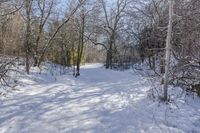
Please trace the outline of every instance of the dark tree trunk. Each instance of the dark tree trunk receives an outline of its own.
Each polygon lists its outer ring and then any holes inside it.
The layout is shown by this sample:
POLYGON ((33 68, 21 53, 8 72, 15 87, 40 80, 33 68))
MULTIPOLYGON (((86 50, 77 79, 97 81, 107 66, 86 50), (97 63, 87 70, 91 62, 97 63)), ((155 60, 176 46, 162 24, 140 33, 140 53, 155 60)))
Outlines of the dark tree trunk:
POLYGON ((152 63, 151 58, 152 57, 148 56, 149 68, 152 69, 152 63))
POLYGON ((26 65, 26 70, 27 74, 31 73, 29 71, 30 66, 29 65, 29 53, 27 49, 26 52, 26 63, 25 67, 26 65))
POLYGON ((112 56, 113 48, 114 34, 113 32, 113 34, 110 38, 109 49, 107 50, 106 63, 106 69, 110 69, 108 68, 112 69, 112 62, 113 54, 112 56))
POLYGON ((83 53, 84 41, 84 37, 85 23, 85 18, 84 9, 83 7, 81 14, 81 19, 82 19, 80 32, 79 43, 78 48, 78 52, 77 65, 75 78, 76 77, 80 76, 80 66, 82 58, 83 53))
POLYGON ((25 49, 24 47, 26 57, 25 60, 26 58, 25 65, 26 65, 25 68, 28 75, 29 73, 30 68, 29 61, 29 56, 31 51, 30 49, 30 45, 31 41, 30 43, 31 31, 31 21, 30 14, 32 1, 28 0, 25 2, 26 14, 26 19, 27 17, 26 26, 26 32, 25 36, 24 45, 25 49))
POLYGON ((34 63, 33 67, 34 65, 34 67, 38 66, 38 60, 36 56, 33 57, 34 63))
POLYGON ((67 55, 65 56, 67 56, 67 60, 66 65, 67 67, 71 67, 71 52, 69 51, 67 51, 67 55))
POLYGON ((163 74, 165 73, 165 61, 163 53, 161 53, 160 64, 160 73, 163 74))
POLYGON ((109 58, 110 54, 110 50, 107 50, 106 61, 106 69, 109 69, 110 65, 110 56, 109 58))
POLYGON ((155 54, 152 59, 152 61, 153 65, 152 63, 153 67, 152 65, 154 71, 156 71, 156 59, 155 54))

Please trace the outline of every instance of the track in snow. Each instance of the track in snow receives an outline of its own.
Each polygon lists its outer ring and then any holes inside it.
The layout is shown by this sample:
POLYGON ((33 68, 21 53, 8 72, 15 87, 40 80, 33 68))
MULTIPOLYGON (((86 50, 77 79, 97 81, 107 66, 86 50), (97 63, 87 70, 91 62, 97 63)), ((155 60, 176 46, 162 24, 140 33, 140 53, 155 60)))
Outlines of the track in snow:
MULTIPOLYGON (((57 81, 47 82, 35 82, 25 81, 28 85, 22 88, 12 96, 2 101, 0 108, 0 132, 3 133, 118 133, 151 132, 153 133, 158 132, 186 132, 172 123, 169 124, 165 123, 165 107, 161 108, 151 101, 147 99, 147 92, 150 88, 146 79, 135 73, 120 72, 102 69, 99 64, 96 65, 88 65, 82 68, 81 76, 78 78, 74 78, 70 75, 57 76, 57 81)), ((180 117, 180 121, 187 119, 180 117)))

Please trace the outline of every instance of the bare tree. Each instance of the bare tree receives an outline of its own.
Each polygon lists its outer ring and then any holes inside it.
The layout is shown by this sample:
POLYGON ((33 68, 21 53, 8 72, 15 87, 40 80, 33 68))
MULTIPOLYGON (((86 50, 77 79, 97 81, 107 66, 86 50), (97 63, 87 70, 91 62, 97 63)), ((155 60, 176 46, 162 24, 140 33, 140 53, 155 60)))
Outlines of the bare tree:
POLYGON ((74 9, 70 12, 68 16, 63 22, 63 23, 60 24, 52 35, 47 41, 43 49, 42 50, 42 51, 39 57, 38 58, 38 62, 37 66, 39 67, 44 59, 45 54, 48 49, 51 45, 54 38, 64 25, 70 21, 70 20, 76 12, 82 5, 83 3, 84 5, 85 0, 83 0, 77 4, 74 9))
MULTIPOLYGON (((92 31, 93 32, 89 34, 91 35, 86 35, 86 38, 91 41, 94 45, 101 45, 106 51, 106 68, 112 68, 112 55, 115 43, 117 31, 119 30, 119 25, 118 25, 121 18, 126 5, 127 0, 118 0, 117 2, 117 6, 113 8, 114 7, 108 9, 107 1, 105 0, 99 0, 100 5, 98 6, 101 6, 102 13, 101 14, 97 14, 96 12, 96 16, 98 16, 97 20, 100 22, 97 22, 95 17, 93 18, 95 23, 93 27, 95 27, 96 30, 92 31)), ((98 13, 101 12, 99 9, 98 13)))
POLYGON ((30 50, 31 46, 31 16, 32 4, 33 0, 25 0, 25 4, 26 16, 25 14, 26 28, 25 34, 24 45, 25 54, 26 62, 26 71, 28 75, 29 73, 30 66, 29 64, 30 56, 31 48, 30 50))
MULTIPOLYGON (((75 77, 79 76, 80 74, 80 68, 81 60, 83 55, 84 41, 85 24, 85 14, 84 5, 82 5, 82 7, 80 15, 81 20, 80 25, 79 35, 79 39, 77 53, 77 57, 76 68, 76 72, 75 77)), ((82 1, 84 0, 80 0, 80 3, 84 2, 82 1)))
POLYGON ((36 33, 36 39, 35 44, 33 48, 33 52, 34 66, 37 66, 38 62, 39 51, 39 47, 40 41, 42 36, 44 36, 43 34, 44 30, 44 26, 46 25, 48 18, 49 18, 52 11, 53 5, 54 5, 54 1, 53 0, 49 1, 43 0, 37 0, 37 4, 39 9, 40 14, 39 19, 38 31, 36 33))
POLYGON ((100 0, 103 9, 105 21, 103 22, 104 24, 102 28, 105 32, 108 39, 108 41, 107 45, 100 43, 99 44, 103 45, 106 49, 107 52, 106 57, 106 69, 110 68, 112 69, 113 51, 115 46, 116 36, 119 29, 119 24, 121 19, 122 19, 125 9, 128 4, 128 0, 117 0, 117 4, 116 9, 111 9, 110 11, 112 12, 108 12, 106 2, 104 0, 100 0))

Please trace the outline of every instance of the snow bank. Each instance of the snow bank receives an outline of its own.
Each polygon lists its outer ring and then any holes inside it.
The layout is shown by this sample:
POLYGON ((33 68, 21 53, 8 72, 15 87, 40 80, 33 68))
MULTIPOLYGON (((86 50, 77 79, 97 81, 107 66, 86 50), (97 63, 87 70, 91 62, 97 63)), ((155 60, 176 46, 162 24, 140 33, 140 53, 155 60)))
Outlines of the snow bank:
MULTIPOLYGON (((171 87, 169 91, 172 99, 171 103, 167 104, 160 103, 151 99, 149 95, 152 88, 152 80, 134 71, 121 72, 103 69, 100 64, 90 64, 82 67, 80 78, 74 78, 71 74, 57 75, 55 76, 56 80, 51 78, 48 74, 37 75, 37 70, 31 70, 32 72, 29 78, 21 76, 20 79, 24 84, 24 86, 18 86, 19 91, 14 92, 13 94, 0 102, 0 132, 3 133, 58 133, 129 133, 172 133, 198 133, 200 130, 200 100, 195 96, 188 96, 180 92, 182 92, 180 88, 171 87)), ((155 79, 154 82, 157 87, 158 80, 155 79)))

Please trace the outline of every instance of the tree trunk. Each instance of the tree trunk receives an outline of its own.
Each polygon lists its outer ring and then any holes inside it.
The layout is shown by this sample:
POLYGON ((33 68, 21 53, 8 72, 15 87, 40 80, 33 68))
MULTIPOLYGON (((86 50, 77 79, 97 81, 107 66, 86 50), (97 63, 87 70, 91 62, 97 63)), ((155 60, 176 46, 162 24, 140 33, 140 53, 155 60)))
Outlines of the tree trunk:
POLYGON ((152 65, 152 61, 150 56, 148 56, 149 68, 152 69, 153 69, 152 65))
POLYGON ((163 88, 164 90, 164 101, 167 101, 168 99, 168 80, 169 76, 168 75, 169 73, 170 61, 171 45, 172 28, 172 24, 173 8, 173 1, 171 0, 169 0, 169 20, 168 29, 166 43, 166 63, 165 67, 164 82, 163 88))
POLYGON ((71 59, 72 54, 71 56, 71 51, 67 51, 66 55, 67 57, 66 65, 67 67, 71 67, 71 61, 72 57, 71 59))
POLYGON ((152 58, 152 61, 153 65, 152 63, 153 67, 152 65, 154 71, 156 71, 156 57, 154 56, 156 56, 155 54, 152 58))
MULTIPOLYGON (((113 58, 112 47, 110 51, 110 57, 109 55, 110 60, 109 58, 110 63, 109 61, 110 65, 109 64, 110 68, 111 70, 113 65, 112 59, 113 61, 113 58)), ((112 45, 111 44, 111 46, 112 46, 112 45)))
POLYGON ((29 74, 30 73, 29 70, 30 66, 29 65, 29 53, 27 49, 26 51, 26 64, 25 65, 26 69, 26 73, 29 74))
MULTIPOLYGON (((160 59, 160 73, 163 74, 165 73, 165 64, 164 53, 161 52, 160 59)), ((163 82, 162 83, 163 85, 163 82)))
POLYGON ((36 53, 33 58, 34 62, 33 66, 36 67, 38 64, 38 59, 36 53))
POLYGON ((75 76, 76 71, 75 64, 76 66, 75 61, 75 48, 74 43, 73 41, 72 48, 72 53, 73 51, 72 56, 73 70, 73 76, 75 76))
POLYGON ((110 60, 109 58, 110 63, 109 61, 110 65, 109 63, 110 69, 112 69, 113 61, 112 63, 113 57, 113 50, 114 38, 115 40, 114 35, 116 33, 113 33, 111 37, 110 44, 110 52, 109 56, 110 60))
POLYGON ((29 74, 29 68, 30 70, 29 61, 29 55, 31 50, 30 49, 30 44, 31 28, 31 19, 30 15, 31 11, 31 6, 32 4, 30 0, 26 0, 25 4, 26 12, 26 19, 27 17, 26 26, 26 31, 24 43, 25 51, 26 58, 24 59, 26 59, 25 64, 26 62, 25 67, 27 74, 29 74))
POLYGON ((81 12, 81 20, 82 18, 81 22, 82 20, 81 24, 80 35, 78 49, 77 53, 78 51, 77 64, 76 73, 75 77, 80 76, 80 66, 82 58, 83 53, 84 41, 84 37, 85 23, 85 19, 84 6, 81 12))
POLYGON ((104 68, 109 69, 110 65, 110 50, 107 50, 106 61, 106 67, 104 68))
POLYGON ((110 38, 109 45, 109 49, 107 50, 106 63, 106 69, 110 69, 108 68, 112 69, 112 62, 113 54, 112 56, 113 48, 114 34, 113 32, 113 34, 110 38))

